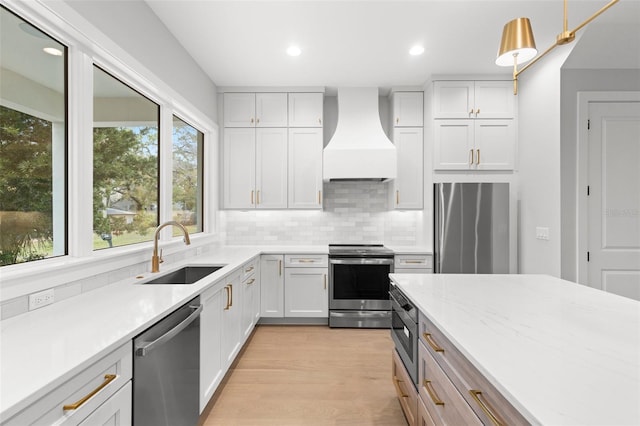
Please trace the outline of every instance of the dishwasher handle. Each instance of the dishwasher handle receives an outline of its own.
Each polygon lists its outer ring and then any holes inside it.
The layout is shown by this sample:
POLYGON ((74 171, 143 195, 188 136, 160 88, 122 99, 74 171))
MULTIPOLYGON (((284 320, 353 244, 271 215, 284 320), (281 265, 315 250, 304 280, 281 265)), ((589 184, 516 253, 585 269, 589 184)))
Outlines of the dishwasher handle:
POLYGON ((171 329, 169 331, 153 341, 149 342, 143 342, 142 346, 137 347, 135 352, 136 356, 144 357, 156 348, 162 345, 174 337, 183 330, 198 317, 203 308, 202 304, 195 306, 188 306, 194 310, 190 315, 171 329))

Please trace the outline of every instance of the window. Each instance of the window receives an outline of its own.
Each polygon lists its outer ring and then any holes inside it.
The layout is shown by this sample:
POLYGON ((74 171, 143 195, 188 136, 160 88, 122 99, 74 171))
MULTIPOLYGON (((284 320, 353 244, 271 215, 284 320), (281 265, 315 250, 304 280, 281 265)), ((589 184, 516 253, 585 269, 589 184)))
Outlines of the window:
POLYGON ((94 121, 93 144, 93 248, 100 249, 121 246, 151 240, 155 229, 158 225, 159 181, 159 106, 97 67, 94 67, 94 121))
POLYGON ((0 266, 13 264, 67 254, 66 193, 67 189, 66 154, 67 125, 66 120, 66 74, 67 50, 65 46, 4 8, 0 7, 0 225, 0 266))
MULTIPOLYGON (((202 219, 203 170, 203 133, 178 118, 173 116, 173 140, 172 151, 173 159, 172 188, 173 198, 172 202, 173 210, 173 219, 186 227, 190 233, 203 232, 202 219)), ((180 229, 173 229, 174 235, 181 235, 180 229)))

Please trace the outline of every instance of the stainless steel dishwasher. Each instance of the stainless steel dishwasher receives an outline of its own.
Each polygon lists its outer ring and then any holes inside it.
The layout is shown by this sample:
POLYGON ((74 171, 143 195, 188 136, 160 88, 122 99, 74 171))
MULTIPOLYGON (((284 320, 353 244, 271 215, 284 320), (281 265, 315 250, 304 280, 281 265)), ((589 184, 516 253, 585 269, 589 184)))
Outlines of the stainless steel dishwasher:
POLYGON ((199 363, 200 359, 199 335, 200 323, 199 316, 202 309, 199 297, 196 297, 134 338, 133 418, 133 424, 137 426, 196 426, 199 416, 199 363))

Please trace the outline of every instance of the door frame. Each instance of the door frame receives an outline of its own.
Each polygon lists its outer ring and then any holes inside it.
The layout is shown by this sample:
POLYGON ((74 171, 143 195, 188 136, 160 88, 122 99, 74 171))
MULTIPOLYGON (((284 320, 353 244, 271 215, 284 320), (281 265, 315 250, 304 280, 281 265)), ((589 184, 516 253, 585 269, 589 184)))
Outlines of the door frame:
POLYGON ((577 177, 576 200, 576 230, 577 282, 589 286, 588 263, 585 255, 588 250, 588 199, 586 189, 588 184, 589 138, 587 123, 589 116, 589 104, 593 102, 640 102, 640 91, 597 91, 589 92, 584 91, 578 92, 577 109, 577 177))

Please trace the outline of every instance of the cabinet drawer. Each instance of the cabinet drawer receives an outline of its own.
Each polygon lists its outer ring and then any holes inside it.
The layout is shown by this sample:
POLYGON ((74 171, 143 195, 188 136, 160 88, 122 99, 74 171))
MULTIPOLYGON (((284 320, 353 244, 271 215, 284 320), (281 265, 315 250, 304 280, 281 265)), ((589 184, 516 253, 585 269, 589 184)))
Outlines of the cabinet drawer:
POLYGON ((111 425, 116 426, 127 426, 132 424, 132 386, 130 380, 119 390, 97 409, 86 418, 79 426, 111 425))
POLYGON ((409 375, 404 366, 399 355, 394 348, 392 351, 392 379, 400 404, 409 426, 413 426, 417 424, 418 394, 409 375))
POLYGON ((40 425, 77 425, 105 402, 132 378, 132 342, 128 342, 110 353, 47 394, 24 410, 5 422, 2 426, 19 426, 35 424, 40 425), (65 410, 64 406, 76 404, 78 408, 65 410), (90 397, 83 402, 81 401, 90 394, 90 397))
POLYGON ((466 401, 483 423, 488 424, 498 424, 521 425, 529 423, 504 397, 455 347, 426 316, 420 313, 419 320, 419 331, 420 341, 427 352, 429 352, 455 385, 466 401))
POLYGON ((421 398, 418 398, 417 405, 417 417, 416 426, 437 426, 435 422, 427 410, 425 405, 421 398))
POLYGON ((414 254, 410 255, 395 255, 394 269, 432 269, 432 255, 424 254, 414 254))
POLYGON ((243 265, 241 271, 241 281, 245 281, 255 274, 257 268, 258 258, 255 258, 243 265))
POLYGON ((418 349, 419 351, 419 392, 421 400, 424 402, 428 412, 437 424, 458 425, 479 425, 483 424, 471 409, 466 401, 429 352, 421 342, 418 349))
POLYGON ((285 267, 328 267, 328 256, 319 254, 294 254, 292 255, 285 255, 285 267))

